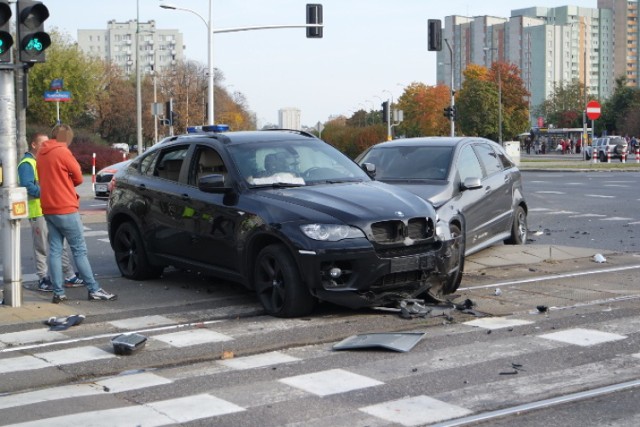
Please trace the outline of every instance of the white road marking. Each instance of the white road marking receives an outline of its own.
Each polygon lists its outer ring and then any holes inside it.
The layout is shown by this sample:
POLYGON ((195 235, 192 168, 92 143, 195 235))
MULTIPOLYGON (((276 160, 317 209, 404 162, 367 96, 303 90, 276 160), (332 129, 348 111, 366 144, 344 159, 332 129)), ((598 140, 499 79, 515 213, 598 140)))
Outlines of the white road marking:
POLYGON ((110 243, 110 241, 107 237, 106 239, 96 239, 101 242, 110 243))
POLYGON ((115 355, 93 346, 86 346, 74 348, 54 351, 35 354, 37 357, 43 359, 53 365, 64 365, 96 360, 116 357, 115 355))
POLYGON ((575 328, 567 330, 551 333, 537 336, 538 337, 576 345, 584 347, 596 345, 603 343, 625 339, 628 337, 622 335, 580 328, 575 328))
POLYGON ((154 336, 152 338, 166 343, 175 347, 185 347, 215 342, 220 342, 233 340, 233 338, 229 336, 207 329, 195 329, 154 336))
POLYGON ((142 425, 149 427, 185 423, 196 420, 236 412, 244 411, 244 408, 207 394, 197 395, 149 403, 145 405, 125 407, 74 414, 16 424, 13 426, 28 427, 67 427, 71 425, 89 425, 93 427, 111 427, 117 425, 142 425))
POLYGON ((541 212, 548 211, 551 209, 545 208, 531 208, 530 210, 529 208, 529 212, 541 212))
POLYGON ((35 357, 31 356, 21 356, 13 358, 3 359, 1 364, 0 362, 0 374, 4 373, 20 371, 40 369, 52 366, 45 361, 35 357))
POLYGON ((607 216, 603 214, 599 214, 587 213, 585 214, 580 214, 572 216, 570 217, 573 218, 578 218, 582 217, 586 218, 589 217, 602 218, 607 216))
POLYGON ((108 236, 108 232, 105 230, 98 230, 96 231, 89 231, 84 233, 84 236, 87 237, 108 236))
POLYGON ((617 196, 604 195, 586 194, 585 193, 585 197, 603 198, 614 198, 617 196))
POLYGON ((223 365, 234 369, 241 370, 250 369, 274 365, 284 363, 299 361, 301 359, 290 356, 277 351, 267 353, 244 357, 224 360, 217 362, 223 365))
POLYGON ((279 381, 290 386, 301 389, 310 393, 320 396, 324 396, 341 393, 381 385, 385 383, 341 369, 332 369, 313 373, 280 379, 279 381))
POLYGON ((421 396, 410 397, 360 408, 358 410, 393 423, 398 423, 404 426, 415 426, 422 425, 464 416, 471 414, 468 409, 458 406, 426 396, 420 395, 421 396))
POLYGON ((66 338, 64 334, 50 330, 45 328, 46 329, 37 329, 10 333, 0 334, 0 343, 8 344, 13 346, 33 343, 38 342, 47 342, 54 341, 66 338))
POLYGON ((566 194, 566 192, 554 191, 537 191, 534 193, 539 194, 555 194, 562 195, 566 194))
POLYGON ((177 322, 164 316, 156 315, 151 316, 146 316, 126 319, 108 322, 112 325, 118 328, 129 330, 133 330, 152 327, 163 325, 175 325, 177 322))
POLYGON ((515 319, 511 319, 503 317, 488 317, 484 318, 481 318, 466 322, 462 323, 471 326, 479 327, 492 330, 495 329, 507 328, 516 326, 532 324, 534 322, 523 320, 515 319))
POLYGON ((633 218, 619 217, 610 217, 601 219, 603 221, 629 221, 633 220, 633 218))
POLYGON ((4 396, 0 396, 0 409, 23 406, 51 401, 95 395, 103 395, 106 393, 116 393, 133 390, 168 384, 173 382, 170 380, 151 373, 142 373, 138 374, 125 375, 109 378, 91 383, 87 383, 62 386, 22 393, 10 394, 4 396))
POLYGON ((561 210, 562 211, 557 211, 547 212, 547 215, 568 215, 575 214, 578 212, 561 210))

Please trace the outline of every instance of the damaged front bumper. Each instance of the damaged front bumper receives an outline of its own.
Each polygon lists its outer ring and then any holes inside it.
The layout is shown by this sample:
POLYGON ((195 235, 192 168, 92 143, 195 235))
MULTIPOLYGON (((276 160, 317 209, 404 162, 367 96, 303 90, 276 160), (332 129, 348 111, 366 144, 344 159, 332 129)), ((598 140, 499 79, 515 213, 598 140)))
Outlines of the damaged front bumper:
POLYGON ((379 254, 372 250, 346 254, 326 252, 307 257, 303 261, 302 271, 306 272, 305 278, 313 295, 322 300, 355 309, 364 307, 381 306, 396 304, 400 300, 430 296, 437 298, 443 294, 443 289, 448 279, 457 269, 458 259, 451 250, 456 240, 452 239, 447 241, 438 241, 429 245, 422 250, 409 255, 397 256, 394 252, 379 254), (316 276, 319 269, 320 277, 316 276))

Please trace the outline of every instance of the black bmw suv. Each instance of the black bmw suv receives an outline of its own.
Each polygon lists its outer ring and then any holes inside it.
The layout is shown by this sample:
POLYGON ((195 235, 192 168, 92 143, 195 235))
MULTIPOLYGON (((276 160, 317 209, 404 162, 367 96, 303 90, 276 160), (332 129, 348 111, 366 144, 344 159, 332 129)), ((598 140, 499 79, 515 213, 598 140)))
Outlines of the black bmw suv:
POLYGON ((400 299, 442 295, 444 285, 458 267, 452 239, 440 233, 433 206, 412 193, 371 179, 356 163, 325 142, 306 132, 283 130, 239 132, 209 132, 206 128, 199 133, 171 137, 139 156, 118 174, 108 205, 109 238, 122 276, 137 280, 159 277, 165 267, 189 268, 240 283, 256 292, 267 313, 281 317, 309 315, 318 301, 327 301, 353 308, 397 303, 400 299))

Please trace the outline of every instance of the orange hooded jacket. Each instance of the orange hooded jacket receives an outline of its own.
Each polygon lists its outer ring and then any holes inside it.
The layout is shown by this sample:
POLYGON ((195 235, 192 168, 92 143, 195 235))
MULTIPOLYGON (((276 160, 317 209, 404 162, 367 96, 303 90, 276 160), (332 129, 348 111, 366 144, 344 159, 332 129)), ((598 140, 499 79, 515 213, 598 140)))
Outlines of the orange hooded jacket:
POLYGON ((60 215, 74 213, 79 210, 79 197, 74 188, 84 182, 80 166, 66 144, 52 139, 44 142, 37 154, 36 158, 41 190, 41 202, 43 213, 47 215, 60 215))

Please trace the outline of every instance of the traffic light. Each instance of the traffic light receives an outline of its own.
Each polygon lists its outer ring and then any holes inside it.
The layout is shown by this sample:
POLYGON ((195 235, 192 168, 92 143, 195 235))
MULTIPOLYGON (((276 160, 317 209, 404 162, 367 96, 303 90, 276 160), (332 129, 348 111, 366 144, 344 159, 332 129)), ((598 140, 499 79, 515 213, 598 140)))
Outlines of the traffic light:
POLYGON ((382 108, 382 122, 384 123, 388 123, 389 119, 389 101, 385 101, 381 104, 382 108))
POLYGON ((450 107, 445 107, 444 110, 444 114, 443 112, 444 117, 451 118, 452 114, 452 108, 450 107))
POLYGON ((442 51, 442 33, 441 20, 437 19, 428 19, 428 51, 442 51))
POLYGON ((173 105, 172 100, 170 100, 165 103, 165 119, 168 126, 172 126, 173 124, 173 120, 172 120, 174 116, 173 109, 173 105))
POLYGON ((12 15, 12 10, 8 0, 0 0, 0 62, 11 62, 11 48, 13 44, 13 38, 10 30, 10 19, 12 15))
POLYGON ((451 108, 451 119, 455 121, 456 120, 456 116, 457 112, 456 113, 456 108, 457 107, 453 106, 451 108))
MULTIPOLYGON (((322 4, 306 4, 306 25, 313 24, 323 24, 322 4)), ((306 27, 306 38, 323 38, 323 27, 306 27)))
POLYGON ((44 31, 44 23, 50 15, 47 7, 41 1, 22 0, 18 0, 17 5, 17 37, 19 44, 18 48, 20 61, 27 63, 38 63, 45 62, 45 51, 51 44, 51 40, 49 34, 44 31))

